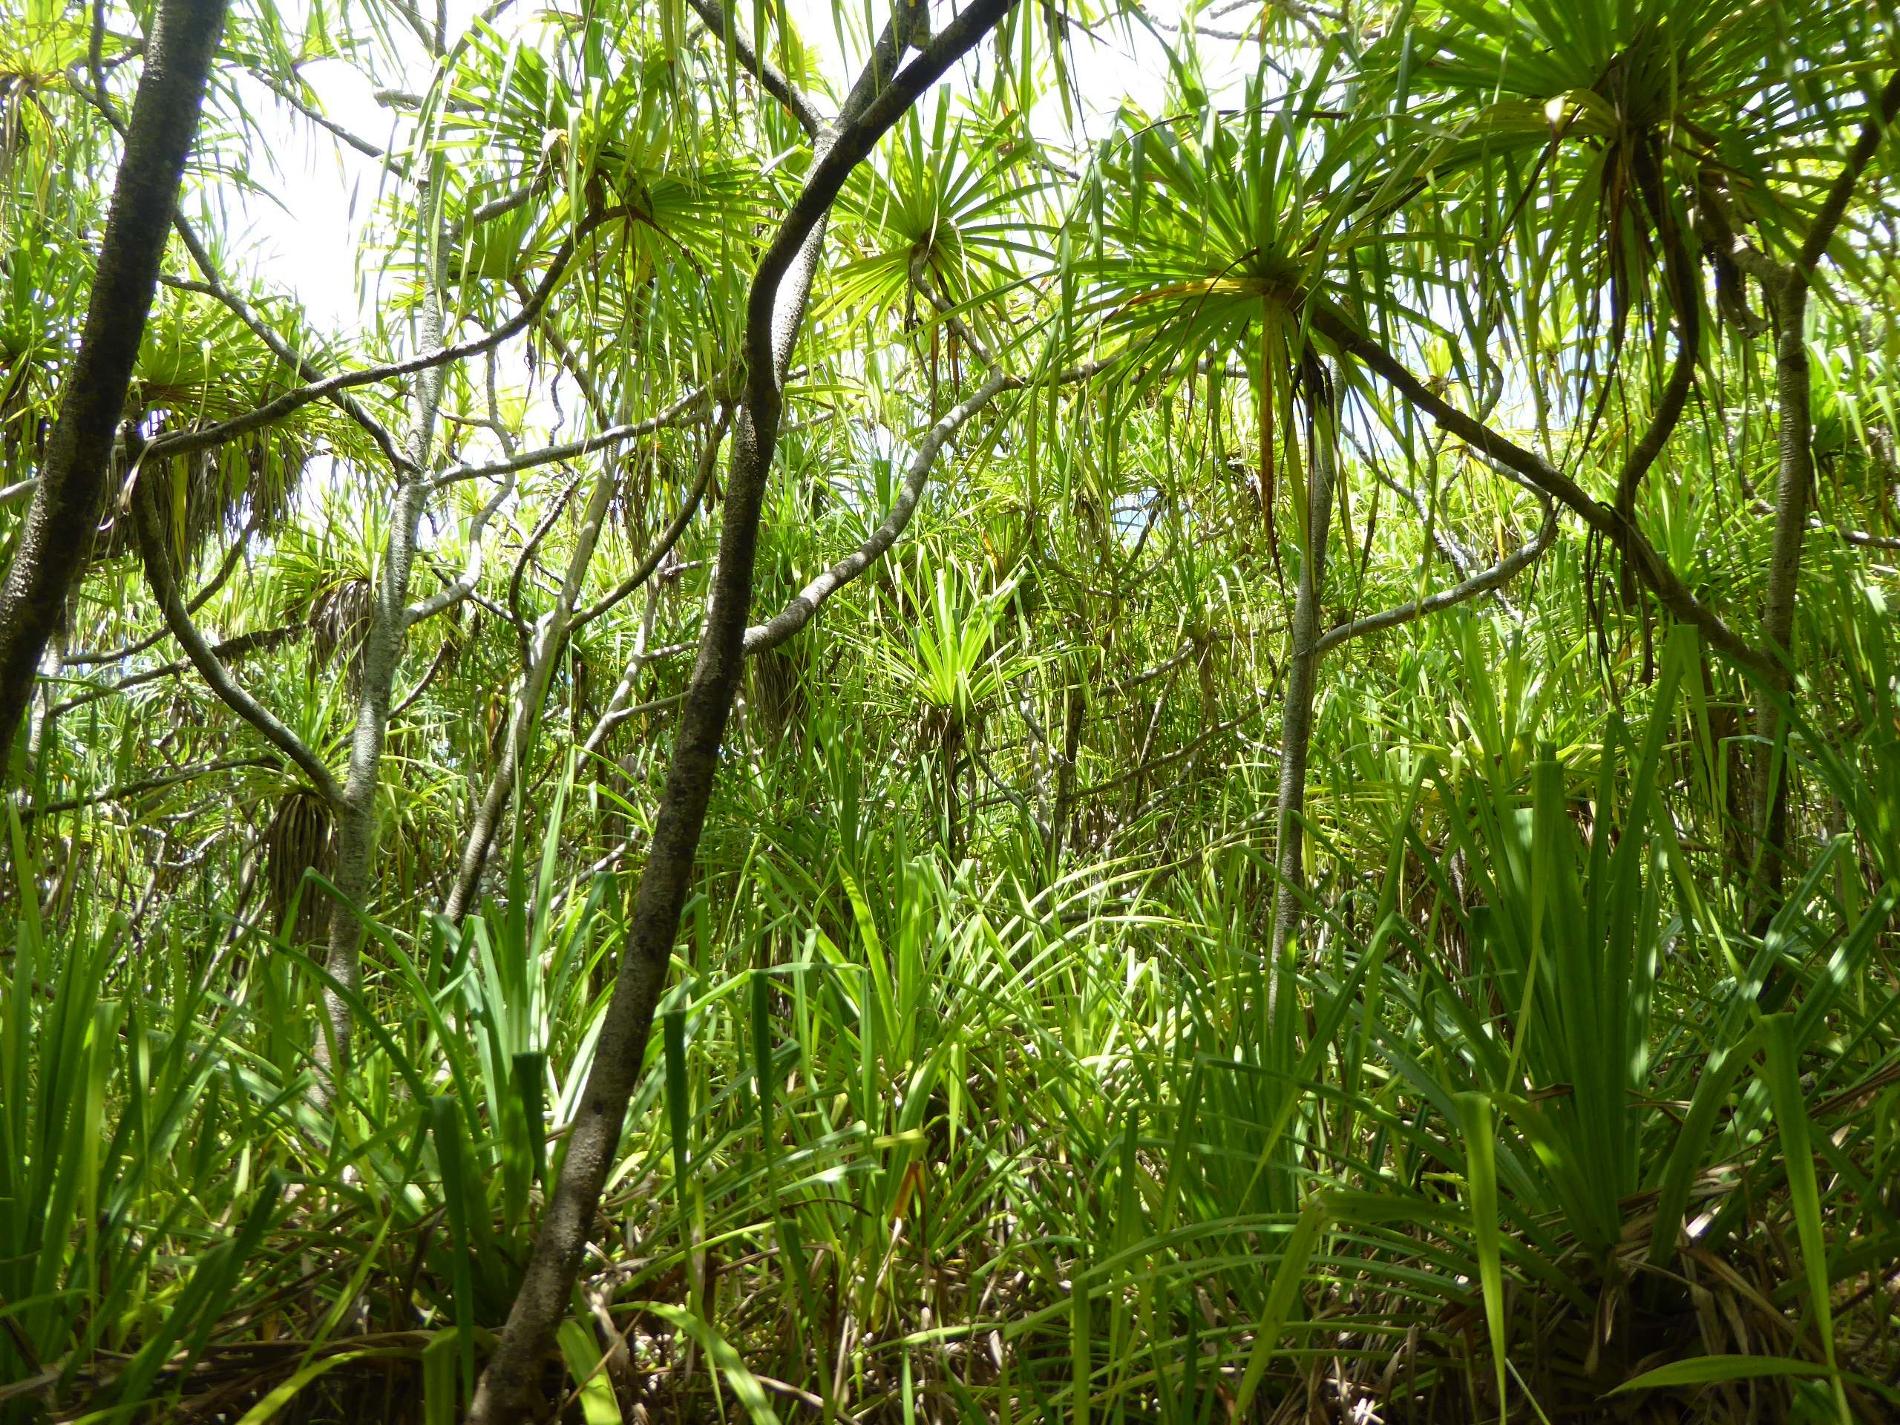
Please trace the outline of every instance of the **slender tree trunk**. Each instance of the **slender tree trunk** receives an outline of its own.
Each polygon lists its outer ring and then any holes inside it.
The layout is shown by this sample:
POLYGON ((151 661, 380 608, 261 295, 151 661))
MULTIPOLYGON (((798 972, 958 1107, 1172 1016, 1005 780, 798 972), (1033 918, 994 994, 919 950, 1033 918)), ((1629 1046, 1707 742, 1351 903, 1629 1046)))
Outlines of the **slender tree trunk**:
POLYGON ((164 0, 139 81, 90 297, 86 323, 37 484, 0 596, 0 765, 7 757, 32 696, 40 658, 60 622, 72 588, 83 572, 105 504, 113 444, 154 294, 185 165, 198 125, 208 73, 224 21, 224 0, 164 0))
POLYGON ((454 885, 444 903, 443 914, 458 924, 470 908, 498 828, 502 812, 514 789, 519 768, 537 726, 554 667, 565 644, 616 483, 610 463, 597 478, 587 504, 556 605, 541 621, 519 684, 509 726, 493 772, 469 830, 454 885))
MULTIPOLYGON (((360 986, 361 925, 350 907, 365 907, 369 899, 377 834, 375 805, 396 675, 406 641, 409 618, 408 594, 420 521, 430 488, 430 459, 446 369, 438 363, 415 373, 403 453, 407 468, 400 473, 377 591, 362 655, 361 689, 349 763, 335 820, 335 886, 343 901, 332 910, 325 968, 333 980, 353 994, 360 986)), ((353 1014, 345 995, 327 987, 324 994, 326 1026, 315 1047, 318 1064, 329 1075, 347 1063, 353 1014)), ((418 350, 437 351, 443 346, 442 288, 445 280, 440 238, 423 255, 426 274, 420 312, 418 350)), ((433 183, 421 184, 417 201, 428 232, 436 232, 433 183)))
POLYGON ((962 808, 958 785, 958 766, 960 753, 964 743, 964 731, 953 711, 949 721, 940 735, 939 764, 943 786, 946 850, 950 864, 955 865, 960 857, 962 844, 962 808))
POLYGON ((1282 961, 1288 941, 1299 932, 1300 895, 1304 888, 1302 815, 1319 664, 1322 657, 1320 619, 1335 478, 1335 435, 1332 391, 1318 381, 1309 384, 1313 435, 1306 543, 1295 597, 1283 719, 1281 774, 1276 820, 1276 886, 1268 972, 1268 1024, 1277 1023, 1282 961))
MULTIPOLYGON (((597 754, 615 730, 632 715, 638 706, 633 698, 646 668, 658 611, 661 589, 658 583, 649 581, 646 591, 644 611, 635 638, 634 648, 621 678, 602 713, 582 743, 581 752, 583 758, 597 754)), ((630 829, 617 848, 601 865, 611 864, 631 841, 634 832, 630 829)), ((632 791, 632 779, 622 762, 615 766, 627 779, 627 790, 632 791)))
POLYGON ((1789 779, 1785 759, 1776 748, 1784 728, 1779 703, 1792 691, 1794 624, 1809 497, 1814 476, 1810 363, 1805 341, 1805 321, 1809 288, 1806 272, 1793 266, 1781 274, 1772 294, 1776 323, 1776 393, 1778 413, 1778 470, 1772 545, 1762 617, 1763 640, 1775 661, 1766 678, 1771 695, 1757 707, 1756 731, 1760 744, 1756 781, 1759 876, 1758 920, 1772 914, 1781 897, 1787 852, 1789 779))
MULTIPOLYGON (((500 1344, 481 1381, 469 1415, 470 1425, 497 1425, 534 1418, 539 1404, 539 1375, 553 1332, 564 1314, 641 1066, 655 1008, 665 986, 672 947, 692 872, 723 735, 740 676, 760 513, 782 402, 776 373, 768 370, 750 381, 752 392, 736 423, 713 592, 684 706, 645 870, 642 874, 615 984, 554 1192, 500 1344)), ((808 265, 791 295, 802 305, 811 273, 808 265)))
MULTIPOLYGON (((927 88, 996 26, 1015 0, 971 0, 915 60, 888 79, 891 65, 874 65, 853 89, 838 120, 817 139, 811 173, 753 277, 746 316, 747 383, 734 431, 712 594, 616 979, 553 1192, 519 1291, 468 1414, 469 1425, 498 1425, 531 1419, 540 1406, 539 1378, 558 1325, 565 1314, 644 1057, 655 1009, 663 992, 732 703, 741 677, 762 505, 783 409, 782 387, 809 295, 830 211, 848 175, 927 88)), ((925 11, 920 1, 892 23, 892 65, 925 11)))
POLYGON ((635 641, 635 646, 621 678, 602 713, 582 744, 582 756, 595 754, 604 746, 607 739, 636 706, 635 693, 647 663, 658 611, 659 585, 650 582, 647 587, 645 607, 635 641))
MULTIPOLYGON (((591 494, 555 610, 546 618, 529 651, 510 724, 509 737, 470 827, 455 881, 444 904, 444 915, 457 924, 469 912, 498 832, 501 814, 517 782, 521 762, 538 721, 556 661, 571 635, 608 605, 602 602, 583 612, 579 600, 616 483, 609 472, 602 472, 591 494)), ((695 479, 678 512, 644 556, 639 567, 610 599, 645 585, 649 589, 697 511, 714 472, 728 421, 724 413, 716 415, 699 458, 695 479)), ((649 596, 634 658, 581 751, 592 754, 619 722, 643 663, 657 605, 649 596)))
POLYGON ((1776 750, 1784 730, 1781 709, 1793 691, 1795 614, 1808 506, 1814 480, 1810 364, 1805 342, 1805 322, 1811 283, 1845 216, 1852 196, 1900 112, 1900 70, 1894 71, 1882 87, 1841 170, 1825 192, 1801 247, 1787 266, 1775 264, 1735 236, 1734 224, 1723 215, 1720 225, 1736 257, 1763 282, 1776 322, 1776 377, 1778 417, 1778 469, 1771 554, 1762 617, 1768 691, 1756 711, 1756 730, 1761 746, 1755 808, 1760 874, 1753 919, 1763 925, 1780 902, 1788 851, 1789 781, 1784 758, 1776 750))

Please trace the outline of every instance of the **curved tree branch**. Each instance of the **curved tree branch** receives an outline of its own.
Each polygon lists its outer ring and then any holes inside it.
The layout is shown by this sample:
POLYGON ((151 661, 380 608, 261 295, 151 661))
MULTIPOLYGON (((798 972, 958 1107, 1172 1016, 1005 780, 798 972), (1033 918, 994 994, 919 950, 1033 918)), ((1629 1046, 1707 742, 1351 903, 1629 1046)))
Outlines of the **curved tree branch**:
POLYGON ((1645 156, 1639 147, 1638 171, 1656 214, 1666 272, 1680 330, 1675 359, 1660 398, 1643 435, 1627 455, 1617 479, 1615 507, 1622 519, 1634 529, 1636 497, 1643 481, 1678 425, 1692 389, 1701 345, 1701 296, 1695 264, 1687 250, 1683 234, 1671 216, 1653 158, 1645 156))
POLYGON ((515 487, 515 476, 509 471, 493 495, 474 516, 467 535, 469 550, 464 570, 454 580, 433 594, 408 606, 403 615, 405 626, 410 626, 439 614, 470 595, 479 581, 484 562, 482 541, 487 525, 515 487))
POLYGON ((1739 666, 1763 672, 1772 664, 1769 656, 1736 633, 1712 608, 1700 601, 1636 526, 1613 507, 1592 498, 1570 478, 1548 462, 1457 407, 1419 380, 1393 355, 1331 307, 1315 302, 1307 307, 1313 329, 1381 377, 1442 428, 1580 516, 1631 563, 1639 579, 1673 617, 1696 628, 1710 644, 1739 666))
POLYGON ((1346 642, 1374 632, 1396 627, 1503 587, 1535 561, 1553 544, 1558 525, 1557 506, 1547 497, 1543 499, 1544 519, 1535 536, 1497 563, 1473 575, 1458 584, 1402 606, 1332 626, 1318 638, 1312 649, 1320 655, 1346 642))
POLYGON ((250 756, 223 758, 194 764, 103 789, 92 793, 24 809, 19 815, 23 825, 37 817, 57 814, 143 795, 217 772, 247 768, 277 769, 281 765, 275 758, 250 756))
MULTIPOLYGON (((273 422, 306 405, 356 387, 432 370, 493 349, 522 331, 534 321, 561 282, 580 242, 610 221, 628 216, 630 210, 622 206, 587 215, 556 248, 543 276, 527 302, 503 323, 476 337, 426 351, 400 361, 338 373, 285 392, 250 411, 204 428, 163 435, 150 443, 147 454, 155 458, 211 448, 273 422)), ((399 456, 399 469, 412 469, 412 463, 399 456)))
POLYGON ((793 117, 810 137, 817 138, 825 125, 824 118, 812 100, 775 66, 760 54, 750 38, 743 33, 718 0, 687 0, 710 32, 731 49, 739 62, 793 117))
POLYGON ((1878 152, 1888 130, 1900 116, 1900 70, 1895 70, 1875 100, 1874 109, 1847 155, 1842 169, 1830 186, 1803 242, 1794 259, 1794 267, 1804 274, 1812 274, 1837 232, 1861 178, 1878 152))
POLYGON ((394 159, 385 148, 351 131, 297 94, 262 67, 248 66, 245 73, 280 101, 311 123, 323 129, 360 155, 370 159, 398 178, 406 178, 408 174, 404 166, 394 159))
POLYGON ((710 389, 700 386, 658 414, 641 421, 617 425, 585 438, 524 452, 499 461, 476 465, 464 464, 455 466, 434 477, 433 484, 438 488, 465 480, 516 473, 534 467, 588 455, 611 446, 679 424, 708 404, 710 389))
MULTIPOLYGON (((54 705, 47 710, 48 719, 60 717, 82 706, 130 691, 135 688, 178 675, 195 666, 189 658, 173 661, 157 667, 129 674, 106 686, 94 686, 54 705)), ((307 624, 292 623, 232 636, 210 646, 213 655, 223 661, 274 648, 306 631, 307 624)), ((169 626, 162 626, 149 642, 156 643, 171 633, 169 626)), ((189 603, 185 608, 188 615, 195 611, 189 603)))
POLYGON ((938 455, 953 436, 1000 393, 1021 384, 1017 378, 1001 373, 992 375, 974 394, 937 420, 914 453, 895 501, 884 519, 858 547, 815 578, 770 621, 746 629, 744 651, 750 655, 778 646, 805 627, 828 597, 858 577, 889 549, 912 518, 938 455))
POLYGON ((150 587, 170 630, 213 692, 303 772, 316 792, 333 807, 341 803, 342 789, 327 766, 295 733, 244 689, 230 672, 187 614, 174 582, 153 488, 140 478, 129 493, 136 538, 150 587))
MULTIPOLYGON (((308 383, 324 379, 315 364, 289 346, 281 336, 259 319, 252 308, 223 282, 212 256, 182 212, 174 211, 171 224, 202 277, 197 281, 161 275, 160 281, 172 288, 208 296, 225 306, 277 357, 308 383)), ((369 434, 392 464, 401 465, 389 432, 352 397, 339 391, 329 398, 369 434)), ((80 88, 78 92, 99 112, 107 124, 123 136, 128 127, 112 108, 102 80, 90 90, 80 88)))
MULTIPOLYGON (((859 546, 818 575, 769 621, 747 628, 743 650, 749 655, 775 648, 805 627, 829 597, 858 578, 891 548, 914 514, 930 474, 942 450, 967 423, 1001 393, 1035 383, 1031 380, 996 372, 966 400, 950 410, 932 426, 912 456, 904 480, 888 514, 859 546)), ((1047 380, 1047 384, 1068 384, 1087 379, 1100 371, 1105 363, 1091 363, 1063 371, 1047 380)))
MULTIPOLYGON (((166 285, 210 296, 231 311, 271 353, 297 373, 298 378, 307 382, 319 382, 325 379, 316 364, 290 346, 274 329, 260 319, 249 304, 229 289, 217 273, 212 256, 182 213, 174 217, 174 228, 201 273, 201 280, 166 279, 166 285)), ((391 465, 400 468, 402 462, 389 431, 353 397, 339 390, 328 397, 369 435, 391 465)))
MULTIPOLYGON (((214 574, 185 604, 186 612, 194 614, 229 581, 248 546, 248 541, 262 526, 263 505, 255 505, 245 527, 227 550, 214 574)), ((134 642, 109 650, 68 655, 62 661, 62 666, 70 667, 120 662, 150 648, 164 638, 169 631, 162 623, 158 629, 134 642)))
POLYGON ((682 501, 681 507, 636 568, 599 601, 576 614, 569 628, 571 635, 607 612, 645 585, 677 545, 696 514, 710 485, 730 414, 729 409, 722 409, 700 455, 693 484, 682 501))
MULTIPOLYGON (((583 757, 597 752, 611 733, 626 720, 642 711, 652 709, 656 704, 633 705, 629 702, 643 670, 649 662, 648 654, 658 609, 658 585, 650 585, 641 622, 636 634, 634 649, 626 664, 625 670, 606 707, 582 745, 583 757)), ((670 703, 678 699, 664 699, 670 703)))

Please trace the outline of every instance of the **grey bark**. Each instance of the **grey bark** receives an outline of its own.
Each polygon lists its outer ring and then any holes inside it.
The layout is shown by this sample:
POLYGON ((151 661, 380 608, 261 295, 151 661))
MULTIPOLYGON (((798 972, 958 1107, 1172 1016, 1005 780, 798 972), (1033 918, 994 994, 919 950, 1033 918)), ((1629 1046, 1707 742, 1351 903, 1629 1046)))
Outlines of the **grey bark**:
MULTIPOLYGON (((681 909, 687 895, 722 741, 742 668, 761 509, 782 415, 782 382, 810 289, 826 218, 850 172, 922 93, 999 22, 1015 0, 974 0, 910 63, 884 84, 885 68, 859 82, 838 121, 820 136, 811 173, 760 262, 750 288, 745 328, 748 381, 735 425, 711 601, 682 712, 646 865, 641 876, 617 977, 551 1199, 517 1297, 467 1417, 471 1425, 492 1425, 532 1418, 541 1405, 538 1383, 557 1325, 564 1318, 645 1053, 654 1012, 666 982, 681 909)), ((891 61, 902 53, 906 36, 899 33, 891 61)))
POLYGON ((1315 652, 1322 654, 1345 642, 1406 623, 1500 589, 1540 557, 1553 544, 1558 525, 1556 505, 1545 498, 1543 520, 1534 537, 1488 568, 1471 573, 1460 583, 1409 603, 1332 626, 1316 641, 1315 652))
POLYGON ((748 654, 774 648, 805 627, 823 603, 840 588, 856 579, 888 550, 910 522, 936 459, 947 442, 1002 391, 1022 384, 1017 378, 996 372, 970 397, 937 420, 914 452, 892 508, 862 544, 817 576, 768 622, 748 628, 743 642, 748 654))
POLYGON ((710 406, 709 392, 703 386, 690 392, 659 415, 642 421, 615 426, 586 438, 511 455, 499 461, 475 465, 462 464, 447 470, 434 478, 436 488, 466 480, 514 474, 533 467, 578 458, 693 418, 702 406, 710 406))
POLYGON ((210 66, 225 18, 224 0, 164 0, 136 94, 105 230, 81 342, 0 597, 0 760, 7 756, 32 697, 39 663, 88 560, 106 499, 112 448, 156 286, 186 160, 195 137, 210 66))
POLYGON ((520 763, 535 730, 555 664, 562 652, 616 484, 611 465, 599 472, 589 496, 555 607, 539 621, 513 702, 509 725, 481 802, 470 824, 456 878, 442 911, 451 922, 459 923, 468 910, 498 828, 501 813, 512 793, 520 763))
POLYGON ((1893 74, 1878 96, 1872 113, 1827 192, 1799 251, 1785 268, 1751 262, 1767 286, 1776 324, 1776 395, 1778 419, 1778 465, 1771 551, 1762 611, 1762 633, 1770 658, 1764 671, 1767 691, 1755 714, 1762 761, 1756 781, 1760 891, 1757 920, 1765 919, 1779 903, 1787 858, 1789 781, 1785 760, 1777 748, 1783 729, 1783 710, 1793 690, 1794 630, 1800 571, 1814 471, 1810 362, 1805 340, 1807 306, 1814 275, 1844 217, 1855 188, 1900 111, 1900 72, 1893 74))
MULTIPOLYGON (((335 828, 335 887, 343 902, 333 908, 324 964, 329 977, 352 995, 359 989, 362 927, 350 908, 368 904, 377 831, 375 807, 395 681, 409 623, 408 593, 420 518, 431 487, 429 466, 446 367, 436 363, 418 369, 410 399, 400 477, 362 658, 361 688, 348 768, 337 804, 335 828)), ((326 985, 324 996, 325 1024, 315 1048, 318 1065, 329 1080, 348 1060, 353 1015, 346 995, 326 985)), ((446 280, 441 243, 433 237, 426 252, 418 337, 424 351, 440 350, 443 336, 442 290, 446 280)), ((437 234, 433 184, 424 183, 417 199, 428 234, 437 234)))
POLYGON ((1276 814, 1276 886, 1268 970, 1268 1024, 1276 1024, 1282 981, 1281 969, 1288 941, 1299 931, 1299 899, 1304 887, 1302 817, 1319 663, 1324 651, 1320 645, 1320 618, 1335 480, 1336 431, 1331 387, 1315 382, 1308 396, 1313 432, 1306 546, 1296 590, 1284 705, 1279 793, 1276 814))

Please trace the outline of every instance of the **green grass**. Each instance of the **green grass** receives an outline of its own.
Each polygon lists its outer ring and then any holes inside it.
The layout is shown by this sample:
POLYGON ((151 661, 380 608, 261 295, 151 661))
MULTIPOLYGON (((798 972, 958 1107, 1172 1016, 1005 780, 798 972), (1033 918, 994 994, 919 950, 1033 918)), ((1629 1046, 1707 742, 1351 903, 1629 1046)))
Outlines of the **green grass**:
MULTIPOLYGON (((1277 1025, 1261 1020, 1267 867, 1252 834, 1230 832, 1149 857, 1072 860, 1054 882, 1005 807, 979 820, 972 855, 952 865, 938 847, 941 805, 930 779, 864 745, 821 703, 799 751, 734 772, 710 828, 712 867, 688 912, 669 993, 561 1354, 575 1419, 719 1406, 753 1418, 1184 1421, 1265 1418, 1292 1400, 1367 1401, 1388 1420, 1549 1419, 1665 1398, 1717 1414, 1768 1398, 1817 1419, 1873 1418, 1895 1406, 1886 1271, 1897 1243, 1892 929, 1897 887, 1855 852, 1854 817, 1888 814, 1859 768, 1892 766, 1891 723, 1869 719, 1853 756, 1796 739, 1806 778, 1850 811, 1764 939, 1752 939, 1683 820, 1695 774, 1694 647, 1674 640, 1634 715, 1558 732, 1506 657, 1495 683, 1467 662, 1458 707, 1472 740, 1398 764, 1358 751, 1361 771, 1409 770, 1405 782, 1329 785, 1308 828, 1324 849, 1312 933, 1291 963, 1299 1000, 1277 1025), (1760 993, 1772 965, 1788 978, 1774 1007, 1760 993)), ((322 978, 304 954, 206 906, 137 927, 80 903, 54 938, 26 905, 3 962, 1 1348, 14 1389, 0 1410, 136 1420, 180 1403, 274 1419, 454 1418, 510 1297, 588 1057, 625 908, 615 880, 573 876, 559 840, 601 816, 576 789, 552 803, 540 846, 517 840, 497 898, 458 934, 426 917, 374 924, 360 1051, 329 1112, 316 1108, 304 1034, 322 978)), ((1243 778, 1200 786, 1206 826, 1256 824, 1266 791, 1243 778)))

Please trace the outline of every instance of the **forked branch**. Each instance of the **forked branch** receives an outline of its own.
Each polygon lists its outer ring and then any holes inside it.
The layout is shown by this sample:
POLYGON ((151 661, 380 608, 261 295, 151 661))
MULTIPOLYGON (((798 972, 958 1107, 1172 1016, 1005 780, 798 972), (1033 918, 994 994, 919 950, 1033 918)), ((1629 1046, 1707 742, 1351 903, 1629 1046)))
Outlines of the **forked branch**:
MULTIPOLYGON (((850 173, 923 93, 999 24, 1015 0, 971 0, 952 22, 860 109, 857 87, 836 124, 819 137, 816 162, 756 268, 746 307, 747 383, 735 426, 711 601, 675 739, 646 863, 639 880, 612 995, 601 1022, 592 1064, 578 1100, 563 1163, 509 1317, 468 1414, 470 1425, 500 1425, 536 1414, 542 1368, 569 1302, 643 1063, 655 1011, 664 990, 726 728, 740 675, 764 494, 776 451, 784 380, 815 270, 825 222, 850 173)), ((906 19, 907 27, 922 17, 920 3, 906 19)))
POLYGON ((1771 667, 1770 657, 1733 630, 1713 609, 1697 598, 1631 519, 1612 506, 1591 498, 1575 481, 1544 459, 1451 403, 1418 378, 1392 354, 1330 306, 1314 302, 1308 309, 1313 329, 1382 378, 1437 425, 1581 517, 1590 528, 1605 538, 1631 566, 1639 580, 1674 618, 1697 629, 1710 644, 1737 665, 1760 671, 1771 667))

